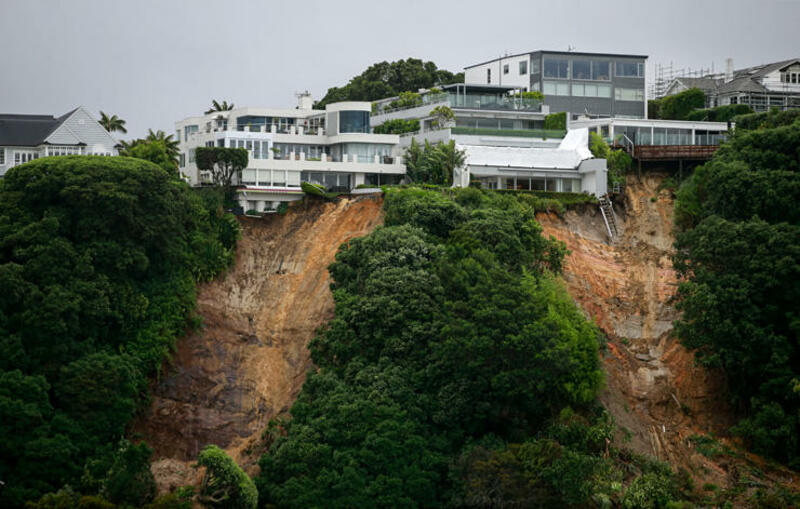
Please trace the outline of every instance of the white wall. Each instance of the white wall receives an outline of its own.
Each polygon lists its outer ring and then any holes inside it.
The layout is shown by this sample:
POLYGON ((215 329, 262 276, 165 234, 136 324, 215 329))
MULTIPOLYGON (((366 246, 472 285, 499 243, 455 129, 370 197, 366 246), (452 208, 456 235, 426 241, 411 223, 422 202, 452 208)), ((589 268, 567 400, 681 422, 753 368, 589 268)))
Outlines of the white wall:
POLYGON ((504 57, 478 66, 465 69, 465 84, 486 84, 518 87, 528 89, 530 86, 530 54, 526 54, 510 57, 504 57), (519 61, 527 62, 526 72, 522 76, 519 72, 519 61), (491 69, 491 81, 487 83, 486 75, 487 69, 491 69), (504 64, 508 64, 509 68, 508 74, 502 74, 504 64))
POLYGON ((79 142, 86 144, 84 154, 105 154, 118 155, 115 146, 117 142, 98 122, 91 114, 81 107, 71 115, 45 140, 53 145, 66 144, 75 144, 79 142))

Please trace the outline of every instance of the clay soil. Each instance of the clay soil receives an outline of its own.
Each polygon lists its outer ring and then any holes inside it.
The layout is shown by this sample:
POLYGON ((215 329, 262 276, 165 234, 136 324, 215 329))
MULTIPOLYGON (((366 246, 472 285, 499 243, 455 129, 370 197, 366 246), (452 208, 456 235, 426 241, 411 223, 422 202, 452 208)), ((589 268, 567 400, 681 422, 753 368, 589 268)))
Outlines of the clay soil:
POLYGON ((552 214, 537 214, 545 233, 565 242, 570 252, 565 262, 564 278, 569 293, 609 338, 603 356, 607 384, 600 399, 620 427, 617 442, 638 452, 668 462, 677 469, 684 469, 692 475, 698 488, 708 483, 727 488, 734 487, 743 473, 755 471, 768 483, 797 483, 795 475, 738 449, 728 437, 730 426, 737 422, 734 413, 727 403, 725 377, 721 372, 711 371, 696 365, 693 354, 685 349, 672 334, 673 323, 679 316, 674 302, 678 281, 671 262, 673 235, 673 199, 670 192, 660 188, 664 175, 650 174, 641 178, 629 177, 624 196, 614 207, 621 235, 610 241, 599 209, 589 207, 581 211, 567 211, 562 218, 552 214), (702 455, 692 437, 712 435, 721 445, 735 450, 734 455, 702 455))
POLYGON ((197 311, 203 322, 202 327, 179 341, 172 363, 164 368, 159 381, 154 384, 151 408, 134 425, 133 434, 139 434, 155 449, 153 469, 161 492, 187 484, 197 484, 199 474, 191 465, 204 445, 215 444, 225 449, 248 471, 253 472, 260 453, 255 445, 270 419, 286 413, 300 390, 311 363, 307 346, 317 329, 332 317, 334 307, 327 268, 341 244, 353 238, 365 235, 382 222, 381 199, 369 196, 353 199, 341 199, 333 203, 296 203, 285 216, 275 214, 262 219, 242 218, 243 234, 238 247, 235 265, 223 277, 202 286, 199 291, 197 311))

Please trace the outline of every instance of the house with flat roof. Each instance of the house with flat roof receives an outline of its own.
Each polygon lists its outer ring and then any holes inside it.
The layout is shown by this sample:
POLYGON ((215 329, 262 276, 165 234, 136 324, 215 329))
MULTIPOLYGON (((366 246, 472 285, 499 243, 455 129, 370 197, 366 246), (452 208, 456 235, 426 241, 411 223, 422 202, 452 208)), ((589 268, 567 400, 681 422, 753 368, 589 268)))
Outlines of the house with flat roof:
POLYGON ((584 129, 583 133, 543 129, 545 118, 550 109, 539 100, 525 97, 519 87, 481 84, 452 84, 433 90, 421 90, 415 102, 399 107, 395 96, 373 102, 371 121, 372 129, 394 120, 418 121, 420 130, 399 134, 399 154, 412 143, 455 143, 457 148, 466 152, 466 165, 454 173, 454 186, 464 187, 477 180, 487 189, 509 189, 563 192, 585 192, 601 196, 606 194, 607 167, 605 159, 593 159, 588 149, 588 131, 584 129), (452 110, 454 119, 446 125, 438 125, 434 109, 444 105, 452 110))
POLYGON ((544 95, 544 105, 549 107, 550 112, 568 112, 573 119, 579 116, 645 118, 647 111, 646 105, 645 76, 647 56, 626 54, 573 52, 539 50, 497 58, 465 67, 465 83, 507 86, 529 91, 541 91, 544 95))
POLYGON ((405 166, 397 155, 399 136, 394 134, 372 134, 370 127, 371 102, 341 102, 327 105, 325 110, 313 110, 310 93, 299 94, 298 108, 285 109, 246 107, 208 113, 176 122, 176 138, 180 144, 179 169, 190 184, 197 186, 212 184, 211 175, 197 168, 195 157, 196 147, 210 146, 247 149, 249 155, 247 167, 234 183, 238 185, 238 201, 244 210, 264 211, 277 208, 280 202, 302 199, 301 181, 325 186, 329 191, 349 191, 362 184, 378 186, 399 183, 405 175, 405 166))
POLYGON ((8 169, 40 157, 64 155, 102 155, 107 156, 118 155, 118 143, 85 108, 79 107, 59 117, 46 115, 10 114, 0 114, 0 178, 4 175, 8 169))
POLYGON ((727 59, 725 73, 711 74, 701 77, 674 77, 665 90, 665 96, 673 95, 694 87, 701 89, 706 95, 706 106, 711 107, 735 104, 747 104, 756 111, 766 111, 772 108, 778 108, 784 110, 792 108, 800 108, 800 57, 792 59, 734 70, 732 59, 727 59))

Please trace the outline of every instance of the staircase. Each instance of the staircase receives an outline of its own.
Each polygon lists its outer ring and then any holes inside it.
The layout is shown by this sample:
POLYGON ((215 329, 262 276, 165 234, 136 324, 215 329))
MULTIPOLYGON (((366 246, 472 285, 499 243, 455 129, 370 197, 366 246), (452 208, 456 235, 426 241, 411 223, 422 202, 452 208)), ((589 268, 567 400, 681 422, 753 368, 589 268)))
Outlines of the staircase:
POLYGON ((618 237, 619 233, 611 199, 606 195, 599 198, 599 207, 605 223, 609 236, 612 241, 618 237))

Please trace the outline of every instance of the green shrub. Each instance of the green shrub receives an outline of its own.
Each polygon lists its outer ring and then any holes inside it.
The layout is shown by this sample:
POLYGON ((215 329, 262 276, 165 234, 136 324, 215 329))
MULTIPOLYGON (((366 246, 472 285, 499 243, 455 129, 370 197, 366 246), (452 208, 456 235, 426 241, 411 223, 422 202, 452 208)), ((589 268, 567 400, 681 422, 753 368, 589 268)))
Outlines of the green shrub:
POLYGON ((544 130, 558 130, 562 131, 566 130, 566 112, 555 113, 546 115, 544 122, 544 130))
POLYGON ((735 116, 749 114, 754 112, 750 106, 742 104, 736 104, 732 105, 725 105, 712 108, 695 110, 686 115, 686 120, 697 121, 728 122, 733 120, 735 116))
POLYGON ((400 134, 419 131, 420 127, 419 119, 391 119, 373 128, 373 132, 376 134, 400 134))
POLYGON ((658 118, 676 120, 685 120, 692 111, 704 108, 706 97, 704 92, 697 88, 690 88, 679 93, 665 97, 659 100, 658 107, 658 118))
POLYGON ((735 118, 736 126, 736 130, 772 129, 778 127, 791 125, 800 119, 800 109, 792 109, 783 111, 776 110, 760 113, 754 113, 746 115, 741 115, 735 118))
POLYGON ((646 473, 634 480, 626 491, 622 501, 622 507, 626 509, 652 509, 665 508, 675 495, 675 487, 671 479, 667 477, 658 475, 654 473, 646 473))
POLYGON ((215 507, 243 509, 254 509, 258 502, 258 493, 252 479, 221 449, 214 445, 208 445, 198 455, 198 465, 206 467, 206 471, 199 496, 201 502, 208 506, 215 507))

